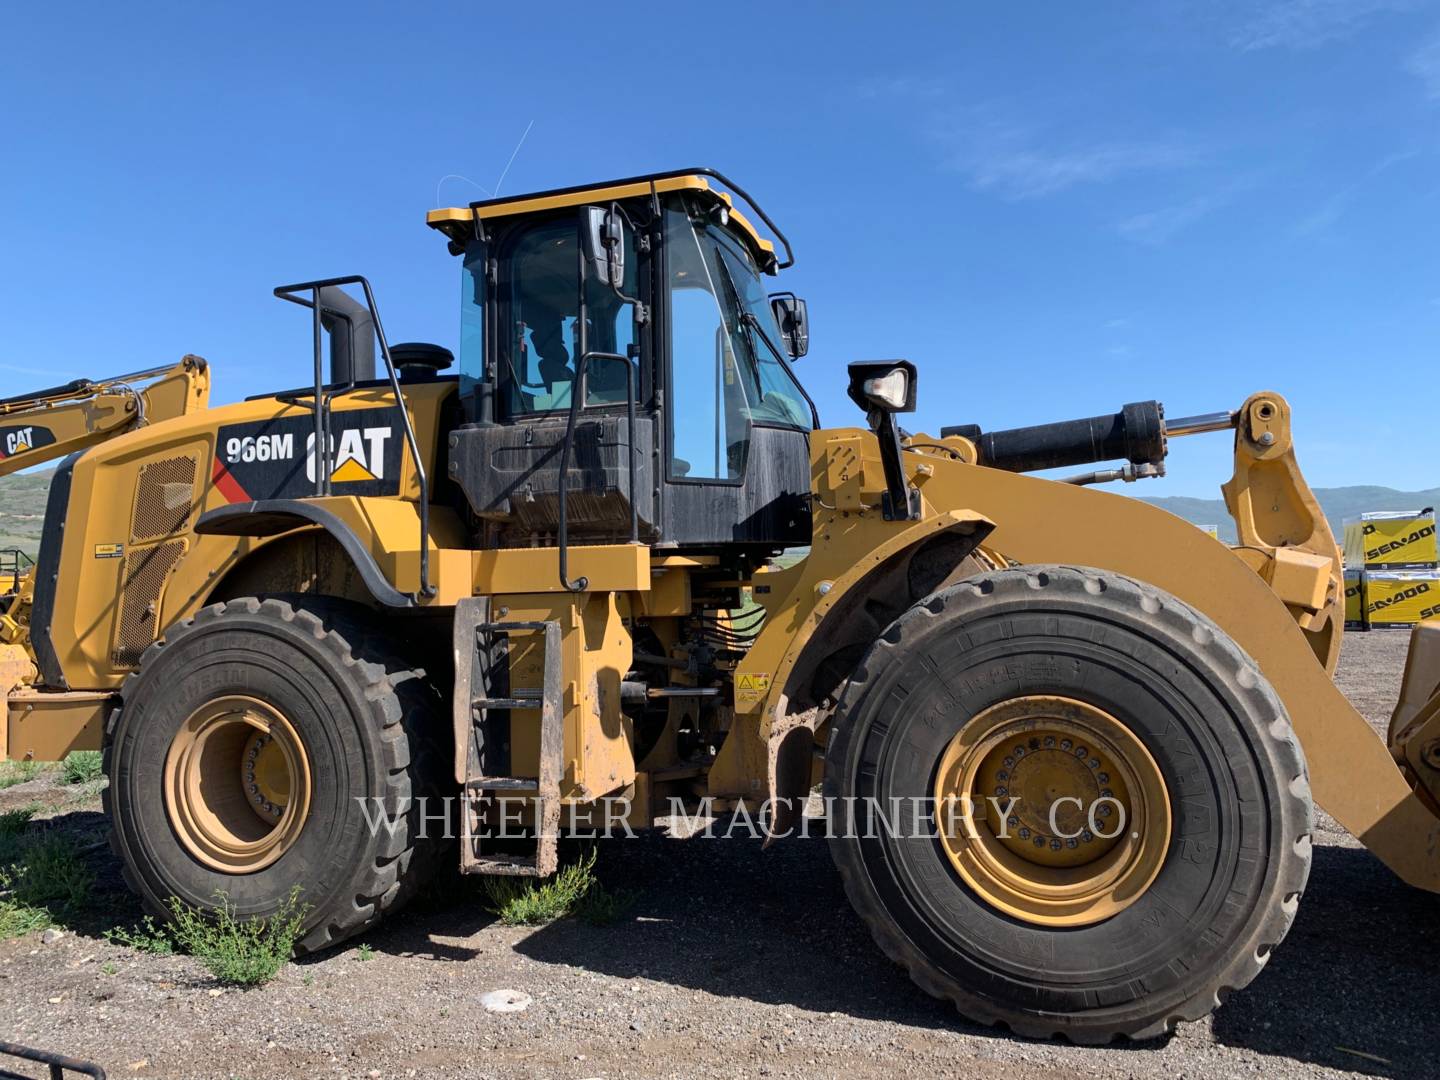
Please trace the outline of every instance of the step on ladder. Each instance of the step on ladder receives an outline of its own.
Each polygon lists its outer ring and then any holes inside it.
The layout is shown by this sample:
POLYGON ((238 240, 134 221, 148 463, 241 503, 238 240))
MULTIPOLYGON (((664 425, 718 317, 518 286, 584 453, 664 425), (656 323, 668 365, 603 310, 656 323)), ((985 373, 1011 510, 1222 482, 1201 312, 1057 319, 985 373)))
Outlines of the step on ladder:
POLYGON ((457 601, 454 626, 455 672, 454 716, 456 779, 462 789, 460 869, 461 873, 545 877, 557 870, 557 844, 560 815, 560 780, 563 773, 563 690, 560 622, 556 621, 491 621, 489 597, 471 597, 457 601), (523 793, 534 805, 535 848, 533 856, 481 851, 485 838, 479 834, 485 805, 495 805, 498 797, 523 793), (539 775, 533 778, 508 775, 511 771, 508 732, 511 712, 539 713, 539 775), (543 673, 541 689, 509 690, 509 640, 516 634, 542 634, 543 673))

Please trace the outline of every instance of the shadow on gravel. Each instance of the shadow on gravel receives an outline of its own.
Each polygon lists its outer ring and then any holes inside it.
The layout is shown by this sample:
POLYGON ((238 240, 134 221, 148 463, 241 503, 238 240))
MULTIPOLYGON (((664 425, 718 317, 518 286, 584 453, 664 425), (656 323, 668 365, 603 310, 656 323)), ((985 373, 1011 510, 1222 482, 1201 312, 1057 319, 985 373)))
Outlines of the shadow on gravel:
POLYGON ((1440 982, 1436 976, 1437 947, 1440 943, 1436 896, 1404 885, 1367 852, 1356 848, 1317 847, 1307 890, 1290 933, 1256 982, 1215 1014, 1213 1029, 1218 1042, 1305 1062, 1380 1076, 1436 1075, 1439 1056, 1431 1027, 1440 1010, 1440 982))
MULTIPOLYGON (((945 1028, 985 1037, 1012 1038, 1007 1032, 968 1023, 948 1004, 929 997, 884 956, 850 906, 823 838, 790 839, 764 851, 758 839, 674 839, 648 832, 633 839, 602 842, 596 871, 607 888, 637 891, 635 905, 614 925, 597 927, 571 919, 548 925, 516 944, 516 951, 534 960, 577 967, 621 978, 637 976, 736 999, 738 1012, 750 1001, 894 1022, 929 1030, 945 1028)), ((1164 1042, 1116 1045, 1115 1049, 1156 1049, 1164 1042)))

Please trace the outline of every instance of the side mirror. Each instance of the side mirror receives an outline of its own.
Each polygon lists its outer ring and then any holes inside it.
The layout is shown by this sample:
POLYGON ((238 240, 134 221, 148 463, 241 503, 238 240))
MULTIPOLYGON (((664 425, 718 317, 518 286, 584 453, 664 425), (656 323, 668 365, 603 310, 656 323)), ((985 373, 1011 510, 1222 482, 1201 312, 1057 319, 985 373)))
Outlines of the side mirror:
POLYGON ((808 312, 806 302, 791 293, 781 293, 770 296, 771 308, 781 332, 786 351, 792 360, 805 356, 808 351, 809 334, 808 325, 808 312))
POLYGON ((580 211, 580 231, 589 273, 602 284, 617 290, 623 287, 625 268, 622 218, 616 210, 595 206, 583 206, 580 211))
POLYGON ((868 414, 876 411, 886 414, 915 411, 917 396, 917 373, 914 365, 904 360, 853 363, 848 366, 849 379, 848 396, 868 414))

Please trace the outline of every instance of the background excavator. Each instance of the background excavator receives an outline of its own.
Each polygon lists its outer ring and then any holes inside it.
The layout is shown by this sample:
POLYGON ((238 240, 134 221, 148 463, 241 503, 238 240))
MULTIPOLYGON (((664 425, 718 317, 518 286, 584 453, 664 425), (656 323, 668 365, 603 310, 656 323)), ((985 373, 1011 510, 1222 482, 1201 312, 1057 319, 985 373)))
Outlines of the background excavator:
MULTIPOLYGON (((0 399, 0 477, 74 454, 126 433, 207 408, 209 393, 209 367, 202 358, 187 355, 175 364, 98 380, 80 379, 46 390, 0 399)), ((28 622, 33 590, 34 557, 20 548, 0 549, 0 693, 7 694, 34 677, 28 622)))

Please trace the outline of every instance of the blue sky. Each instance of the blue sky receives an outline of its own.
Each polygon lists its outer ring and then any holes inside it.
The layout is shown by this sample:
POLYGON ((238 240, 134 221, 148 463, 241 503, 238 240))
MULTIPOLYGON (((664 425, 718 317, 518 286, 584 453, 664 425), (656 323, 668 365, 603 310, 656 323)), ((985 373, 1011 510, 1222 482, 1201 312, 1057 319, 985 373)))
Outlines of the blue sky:
MULTIPOLYGON (((1408 489, 1440 485, 1440 4, 1381 0, 1152 1, 1141 3, 675 5, 313 5, 24 5, 2 17, 0 79, 0 385, 17 391, 79 375, 110 374, 198 353, 214 362, 217 402, 304 382, 309 345, 304 313, 269 296, 275 283, 357 271, 372 277, 391 340, 457 341, 458 266, 422 217, 435 202, 463 204, 503 180, 508 193, 692 164, 718 166, 750 189, 793 239, 799 263, 780 280, 810 300, 813 348, 799 368, 828 425, 862 422, 843 394, 847 361, 906 356, 921 367, 919 429, 966 421, 997 427, 1100 413, 1155 396, 1173 416, 1236 406, 1253 389, 1279 389, 1294 403, 1302 464, 1314 485, 1381 483, 1408 489)), ((1211 496, 1230 471, 1224 436, 1178 443, 1167 481, 1128 488, 1131 493, 1211 496)))

